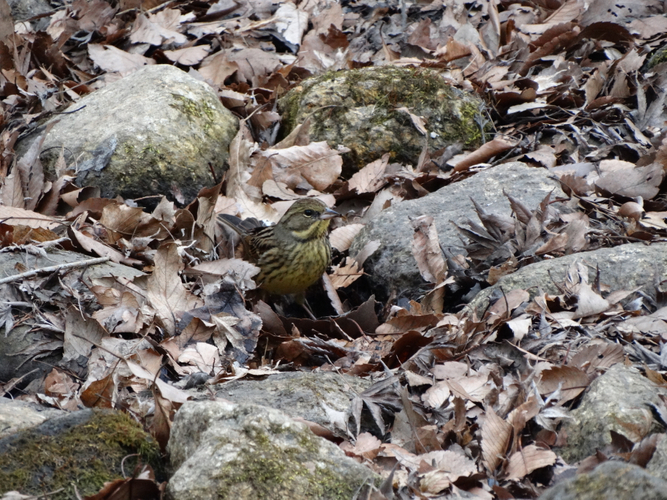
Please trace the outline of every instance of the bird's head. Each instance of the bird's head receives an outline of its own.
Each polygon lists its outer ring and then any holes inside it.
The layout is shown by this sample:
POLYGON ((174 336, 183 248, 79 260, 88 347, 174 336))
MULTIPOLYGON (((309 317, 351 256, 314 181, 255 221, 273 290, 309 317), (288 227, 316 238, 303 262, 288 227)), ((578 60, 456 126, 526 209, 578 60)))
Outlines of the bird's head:
POLYGON ((326 233, 331 219, 340 215, 336 212, 330 209, 320 200, 313 198, 303 198, 296 201, 287 211, 279 221, 278 225, 289 231, 295 237, 302 240, 307 240, 323 237, 326 233))

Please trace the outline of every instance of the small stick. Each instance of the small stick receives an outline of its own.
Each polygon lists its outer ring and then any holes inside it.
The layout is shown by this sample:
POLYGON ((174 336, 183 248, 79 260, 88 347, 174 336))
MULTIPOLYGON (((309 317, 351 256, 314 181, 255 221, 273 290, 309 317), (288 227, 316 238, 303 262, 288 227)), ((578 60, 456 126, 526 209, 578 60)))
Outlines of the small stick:
POLYGON ((0 280, 0 284, 5 284, 21 280, 25 278, 29 278, 41 273, 48 273, 57 272, 63 270, 85 267, 106 262, 110 260, 109 257, 101 257, 92 259, 72 262, 70 263, 52 266, 36 269, 4 278, 0 280))

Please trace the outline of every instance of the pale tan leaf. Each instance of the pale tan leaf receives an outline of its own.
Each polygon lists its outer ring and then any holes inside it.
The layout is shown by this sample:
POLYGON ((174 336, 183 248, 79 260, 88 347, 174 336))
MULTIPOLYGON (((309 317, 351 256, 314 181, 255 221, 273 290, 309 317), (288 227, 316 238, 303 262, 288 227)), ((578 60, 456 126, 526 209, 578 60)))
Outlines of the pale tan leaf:
POLYGON ((601 177, 594 183, 597 187, 609 193, 623 196, 633 198, 641 196, 645 200, 650 200, 658 194, 660 186, 664 177, 664 171, 662 166, 659 162, 655 162, 649 165, 638 167, 631 163, 619 160, 604 160, 600 163, 601 177))
POLYGON ((99 241, 92 238, 72 227, 67 230, 73 234, 76 240, 85 250, 96 254, 101 257, 108 257, 111 261, 128 265, 138 264, 141 261, 127 257, 122 253, 115 249, 99 241))
POLYGON ((542 371, 540 381, 537 388, 544 397, 552 396, 555 391, 560 390, 560 397, 557 402, 561 404, 573 399, 583 392, 588 387, 589 381, 589 376, 583 371, 573 366, 556 366, 546 370, 542 371))
MULTIPOLYGON (((18 224, 35 228, 41 228, 53 230, 60 226, 62 223, 51 217, 47 217, 36 212, 12 206, 8 206, 0 205, 0 220, 7 224, 12 225, 18 224)), ((5 179, 6 182, 12 174, 5 179)))
POLYGON ((577 307, 573 319, 589 317, 603 312, 608 310, 610 306, 609 302, 593 291, 590 285, 586 283, 581 283, 577 288, 577 299, 578 297, 577 307))
POLYGON ((368 460, 374 460, 380 451, 383 443, 379 439, 367 432, 365 432, 358 435, 353 446, 348 440, 341 443, 340 448, 349 456, 356 456, 364 458, 368 460))
POLYGON ((257 151, 251 158, 252 166, 258 166, 268 160, 272 166, 275 181, 285 183, 290 189, 295 189, 301 183, 303 179, 311 186, 319 191, 323 191, 336 181, 342 171, 342 159, 340 155, 343 151, 331 149, 325 140, 304 146, 294 146, 282 149, 269 149, 265 151, 257 151))
POLYGON ((502 462, 505 456, 510 439, 512 435, 512 426, 507 422, 501 418, 490 407, 486 409, 484 422, 482 424, 482 440, 481 445, 483 458, 489 471, 493 473, 502 462))
POLYGON ((209 52, 208 46, 201 45, 180 49, 164 51, 164 54, 173 62, 186 66, 193 66, 201 62, 206 57, 209 52))
POLYGON ((432 408, 437 409, 441 407, 445 401, 449 399, 451 392, 446 381, 440 381, 425 391, 425 392, 422 396, 422 400, 424 404, 432 408))
POLYGON ((467 375, 470 369, 469 364, 457 361, 449 361, 434 366, 431 370, 432 373, 437 380, 443 380, 462 377, 467 375))
POLYGON ((438 284, 446 278, 447 266, 442 252, 433 218, 429 216, 421 216, 410 221, 414 231, 412 245, 412 251, 418 266, 420 273, 425 280, 435 284, 438 284))
POLYGON ((295 46, 300 45, 304 33, 308 27, 308 23, 309 17, 307 12, 298 8, 293 2, 284 2, 274 14, 273 22, 276 32, 286 41, 295 46))
POLYGON ((187 41, 187 37, 178 31, 182 23, 192 18, 192 15, 181 15, 180 11, 176 9, 165 9, 154 14, 149 14, 148 17, 142 14, 138 15, 130 35, 130 41, 133 43, 146 43, 157 46, 172 43, 179 45, 183 44, 187 41))
POLYGON ((26 209, 31 210, 35 209, 39 200, 44 187, 44 174, 42 165, 39 156, 41 147, 45 137, 45 132, 31 143, 30 147, 26 153, 17 161, 12 173, 14 176, 18 172, 21 182, 25 205, 26 209))
POLYGON ((514 335, 513 342, 520 342, 523 337, 529 332, 532 325, 532 318, 527 315, 520 315, 522 316, 513 319, 507 322, 506 324, 512 331, 514 335))
POLYGON ((122 74, 127 74, 146 65, 155 64, 155 60, 143 56, 139 54, 130 54, 111 45, 87 44, 89 55, 93 62, 103 70, 109 72, 118 72, 122 74))
POLYGON ((153 273, 148 279, 147 288, 147 297, 150 303, 156 311, 156 315, 160 320, 167 334, 171 336, 176 333, 176 325, 184 312, 203 305, 199 299, 186 290, 178 273, 184 268, 175 243, 169 243, 161 246, 155 256, 155 265, 153 273))
POLYGON ((239 80, 251 83, 255 82, 259 83, 259 79, 263 76, 268 75, 276 71, 282 66, 282 62, 276 53, 264 51, 259 48, 245 48, 228 54, 228 61, 235 62, 238 66, 238 76, 239 80))
POLYGON ((328 275, 334 289, 346 287, 354 282, 363 275, 363 270, 359 269, 358 264, 356 260, 348 256, 343 264, 338 264, 332 267, 332 272, 328 275))
POLYGON ((80 356, 89 357, 91 352, 94 347, 98 346, 102 338, 108 334, 100 325, 98 322, 90 318, 86 319, 82 312, 71 306, 67 311, 65 321, 65 328, 63 348, 63 361, 68 361, 75 360, 80 356))
POLYGON ((554 464, 558 456, 553 451, 539 448, 535 445, 531 444, 516 452, 510 457, 506 472, 507 474, 507 480, 517 480, 521 479, 534 470, 554 464))
POLYGON ((348 182, 349 191, 355 191, 360 194, 365 193, 376 192, 386 184, 386 180, 384 176, 389 159, 389 154, 385 154, 381 158, 370 163, 365 166, 353 175, 348 182))
POLYGON ((212 84, 219 87, 223 87, 226 79, 233 75, 239 69, 239 65, 235 62, 228 60, 228 51, 220 51, 204 58, 201 63, 198 70, 201 75, 212 84))
POLYGON ((9 176, 5 177, 2 187, 1 197, 2 204, 6 207, 13 207, 23 209, 25 206, 25 197, 21 183, 20 176, 16 173, 12 172, 9 176))
POLYGON ((348 250, 357 234, 365 227, 365 224, 349 224, 335 229, 331 232, 329 237, 331 246, 342 252, 348 250))
POLYGON ((410 118, 417 131, 423 135, 427 135, 428 131, 425 126, 425 122, 422 116, 418 116, 411 112, 408 108, 404 107, 400 107, 395 110, 406 113, 410 118))
POLYGON ((362 268, 367 258, 371 256, 374 252, 378 250, 381 244, 378 240, 372 240, 365 244, 364 246, 354 257, 358 264, 360 269, 362 268))
POLYGON ((161 394, 165 398, 178 403, 184 403, 189 399, 190 395, 186 392, 175 387, 162 380, 157 374, 152 373, 138 363, 130 360, 123 361, 135 376, 145 380, 150 383, 155 383, 161 394))

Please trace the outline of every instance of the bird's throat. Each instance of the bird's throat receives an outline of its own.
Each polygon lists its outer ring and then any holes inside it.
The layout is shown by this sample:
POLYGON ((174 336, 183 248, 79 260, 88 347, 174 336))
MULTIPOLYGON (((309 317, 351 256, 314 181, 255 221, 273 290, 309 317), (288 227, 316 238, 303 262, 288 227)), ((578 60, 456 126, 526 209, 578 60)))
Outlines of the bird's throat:
POLYGON ((323 237, 326 233, 329 225, 330 220, 319 220, 310 225, 309 227, 303 230, 294 230, 290 231, 294 238, 302 241, 306 241, 314 239, 319 239, 323 237))

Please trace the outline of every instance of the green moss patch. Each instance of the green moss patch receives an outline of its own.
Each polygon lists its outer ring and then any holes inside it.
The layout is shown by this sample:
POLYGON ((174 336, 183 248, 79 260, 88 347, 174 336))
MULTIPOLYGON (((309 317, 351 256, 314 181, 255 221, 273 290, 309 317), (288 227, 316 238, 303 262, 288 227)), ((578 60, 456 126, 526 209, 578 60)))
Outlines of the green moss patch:
MULTIPOLYGON (((300 498, 347 500, 354 497, 360 486, 359 482, 343 476, 335 471, 335 466, 324 459, 312 459, 317 453, 319 446, 314 435, 307 430, 297 435, 293 447, 276 446, 268 436, 250 424, 245 430, 250 436, 254 446, 241 448, 237 459, 226 463, 220 470, 219 477, 220 485, 219 498, 234 498, 234 492, 239 490, 250 491, 257 500, 274 500, 278 498, 300 498)), ((270 430, 276 434, 280 433, 280 429, 274 428, 270 430)))
POLYGON ((283 113, 284 134, 310 117, 310 132, 312 141, 326 140, 332 147, 341 144, 352 150, 345 157, 348 174, 389 152, 393 161, 415 164, 424 146, 436 150, 458 142, 471 149, 482 144, 491 123, 483 119, 484 105, 476 96, 462 92, 448 85, 438 73, 425 69, 381 67, 328 73, 305 81, 298 87, 290 91, 279 103, 283 113), (410 113, 424 119, 428 133, 423 135, 414 123, 410 113))
POLYGON ((105 482, 122 477, 121 464, 124 458, 123 467, 126 474, 131 474, 139 461, 156 465, 159 454, 158 446, 146 432, 127 415, 119 412, 86 410, 48 421, 36 428, 0 439, 0 493, 16 490, 24 494, 38 495, 61 490, 49 497, 56 500, 76 498, 75 489, 83 496, 97 493, 105 482))

